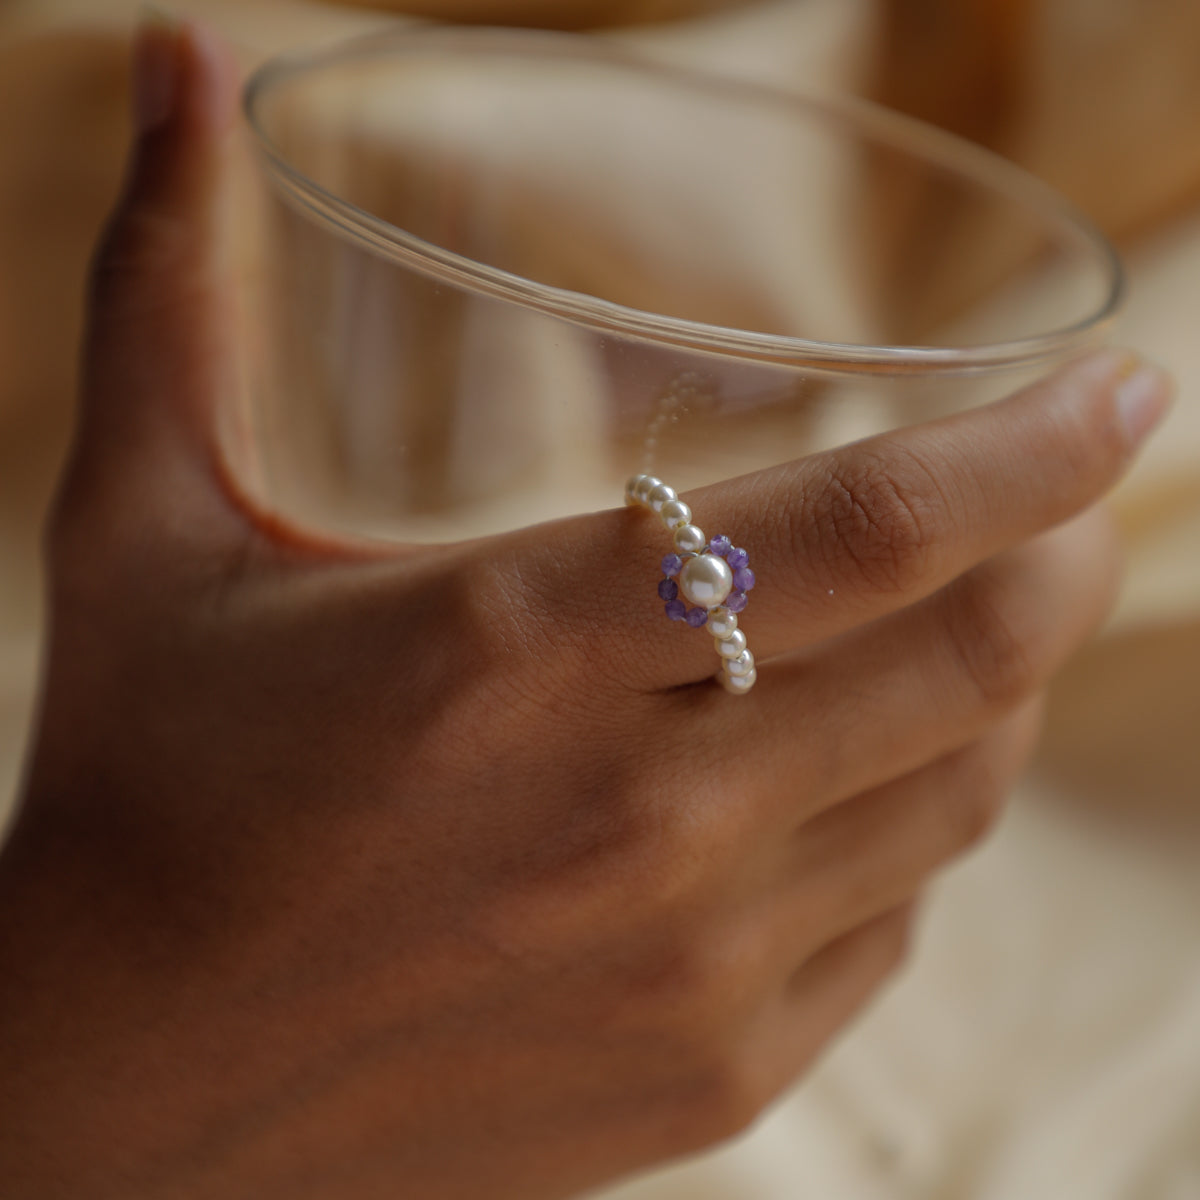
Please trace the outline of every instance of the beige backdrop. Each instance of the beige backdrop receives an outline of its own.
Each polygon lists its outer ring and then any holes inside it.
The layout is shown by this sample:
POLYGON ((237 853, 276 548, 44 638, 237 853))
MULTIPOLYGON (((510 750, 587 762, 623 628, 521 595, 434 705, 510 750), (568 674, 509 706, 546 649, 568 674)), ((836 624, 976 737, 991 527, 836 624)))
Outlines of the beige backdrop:
MULTIPOLYGON (((866 0, 800 0, 767 4, 629 34, 662 52, 759 77, 807 79, 874 94, 982 136, 1058 183, 1123 237, 1135 288, 1119 335, 1177 371, 1180 405, 1115 501, 1130 551, 1130 583, 1110 631, 1070 667, 1056 688, 1042 759, 994 841, 940 883, 930 901, 917 955, 904 977, 789 1099, 737 1146, 620 1190, 627 1200, 869 1200, 873 1198, 1029 1200, 1200 1200, 1200 203, 1200 6, 1192 0, 1047 0, 1043 3, 879 4, 866 0)), ((37 529, 68 431, 81 284, 88 248, 116 184, 124 129, 124 38, 136 6, 119 0, 0 0, 0 811, 15 788, 33 692, 39 620, 37 529)), ((375 26, 381 14, 290 0, 198 1, 169 7, 206 15, 237 43, 248 66, 270 52, 375 26)))

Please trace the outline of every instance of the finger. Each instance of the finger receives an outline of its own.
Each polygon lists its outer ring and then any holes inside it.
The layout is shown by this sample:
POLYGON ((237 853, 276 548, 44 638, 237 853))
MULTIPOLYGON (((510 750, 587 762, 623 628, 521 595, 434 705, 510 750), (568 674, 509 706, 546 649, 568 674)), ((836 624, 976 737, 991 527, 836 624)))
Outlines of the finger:
POLYGON ((782 658, 761 668, 759 684, 731 718, 722 693, 711 693, 703 707, 687 705, 693 744, 702 747, 718 737, 737 741, 740 762, 756 764, 753 774, 742 772, 743 786, 788 822, 802 820, 838 802, 896 778, 976 738, 994 722, 1040 691, 1062 664, 1102 623, 1116 596, 1120 571, 1114 535, 1106 515, 1099 509, 981 566, 921 603, 807 653, 782 658))
POLYGON ((65 492, 87 507, 119 499, 125 519, 190 518, 221 495, 214 484, 218 411, 233 385, 232 293, 227 262, 224 206, 229 135, 236 109, 236 76, 228 53, 214 37, 192 23, 176 25, 155 19, 139 28, 133 50, 134 138, 124 190, 103 237, 91 273, 79 424, 65 492))
POLYGON ((784 893, 773 900, 779 939, 790 939, 798 947, 819 945, 910 900, 927 885, 932 874, 979 843, 993 826, 1036 745, 1042 727, 1043 701, 1039 696, 979 740, 905 776, 827 810, 798 830, 786 860, 784 893))
POLYGON ((1066 520, 1096 503, 1122 475, 1139 441, 1169 405, 1169 381, 1151 365, 1133 369, 1130 355, 1103 351, 1005 401, 928 424, 901 430, 694 494, 696 510, 720 507, 725 523, 763 533, 753 556, 764 585, 754 591, 753 638, 765 655, 829 637, 912 604, 984 560, 1066 520))
POLYGON ((795 972, 765 1018, 758 1023, 744 1056, 743 1079, 731 1090, 744 1098, 745 1119, 734 1123, 743 1127, 811 1065, 841 1030, 850 1024, 905 962, 910 949, 915 908, 911 903, 888 912, 832 941, 795 972))
MULTIPOLYGON (((908 428, 685 495, 695 522, 711 535, 724 534, 749 551, 757 584, 741 623, 758 658, 810 644, 911 605, 976 564, 1090 507, 1119 478, 1139 442, 1170 402, 1163 373, 1145 365, 1130 375, 1127 356, 1106 352, 1089 358, 1005 401, 918 427, 908 428)), ((635 507, 522 532, 495 544, 510 574, 521 575, 527 604, 563 633, 558 643, 620 646, 620 679, 634 686, 664 686, 701 679, 715 670, 712 638, 668 621, 654 592, 671 538, 646 508, 635 507)))
POLYGON ((775 947, 782 987, 778 1001, 758 1025, 741 1063, 742 1077, 735 1088, 750 1118, 801 1071, 900 965, 906 953, 916 901, 932 872, 974 843, 990 827, 1012 783, 1028 759, 1041 725, 1041 700, 1029 704, 979 742, 884 787, 823 814, 782 847, 780 879, 765 898, 765 944, 775 947))

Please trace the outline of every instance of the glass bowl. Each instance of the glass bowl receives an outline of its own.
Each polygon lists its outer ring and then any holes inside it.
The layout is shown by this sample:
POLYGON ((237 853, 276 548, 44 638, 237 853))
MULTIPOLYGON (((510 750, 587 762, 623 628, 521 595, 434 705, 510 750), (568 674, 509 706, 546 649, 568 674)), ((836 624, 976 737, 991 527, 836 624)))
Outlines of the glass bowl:
POLYGON ((250 411, 253 481, 266 503, 293 519, 327 529, 429 542, 478 535, 568 513, 620 504, 626 476, 649 469, 683 491, 887 428, 991 400, 1104 338, 1123 291, 1119 261, 1101 233, 1050 189, 1002 159, 940 131, 857 99, 770 89, 660 63, 594 37, 514 31, 411 26, 265 65, 248 83, 245 105, 265 177, 250 411))

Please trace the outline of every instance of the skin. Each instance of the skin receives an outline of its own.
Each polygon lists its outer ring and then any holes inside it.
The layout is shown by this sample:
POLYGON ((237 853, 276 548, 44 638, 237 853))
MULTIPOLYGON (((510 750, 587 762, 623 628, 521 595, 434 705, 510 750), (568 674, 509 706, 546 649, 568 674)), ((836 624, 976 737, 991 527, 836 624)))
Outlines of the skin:
POLYGON ((51 628, 42 704, 18 821, 0 858, 0 1176, 11 1199, 562 1198, 741 1131, 804 1069, 903 960, 914 901, 933 873, 984 834, 1034 742, 1041 687, 1108 611, 1117 575, 1110 535, 1092 510, 1168 403, 1163 377, 1106 353, 1001 404, 714 486, 686 497, 704 526, 737 530, 762 582, 748 623, 760 668, 757 688, 737 699, 715 687, 710 641, 629 608, 627 577, 654 574, 665 535, 643 510, 619 508, 482 541, 435 548, 330 542, 261 511, 240 489, 219 451, 233 351, 221 208, 235 85, 226 54, 198 28, 147 27, 136 48, 141 124, 126 190, 96 259, 77 440, 47 537, 51 628), (627 566, 586 589, 596 561, 627 566))

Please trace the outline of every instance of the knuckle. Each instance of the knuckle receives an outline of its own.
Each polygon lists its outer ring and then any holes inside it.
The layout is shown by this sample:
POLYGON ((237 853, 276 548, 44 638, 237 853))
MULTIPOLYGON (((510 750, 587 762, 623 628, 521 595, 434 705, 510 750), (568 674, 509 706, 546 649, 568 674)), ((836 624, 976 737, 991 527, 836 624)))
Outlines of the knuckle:
POLYGON ((700 1088, 701 1111, 699 1115, 704 1141, 709 1144, 734 1138, 748 1130, 769 1102, 770 1097, 758 1083, 754 1073, 746 1068, 740 1060, 732 1058, 712 1069, 700 1088))
MULTIPOLYGON (((654 875, 653 896, 668 906, 678 903, 691 904, 695 896, 703 896, 711 886, 713 878, 745 842, 738 815, 723 794, 704 795, 698 786, 696 794, 684 799, 654 796, 646 802, 632 805, 630 816, 642 838, 654 875)), ((645 769, 652 771, 661 769, 651 761, 645 769)))
POLYGON ((689 1144, 685 1149, 695 1150, 737 1137, 749 1129, 773 1099, 776 1090, 764 1076, 759 1064, 741 1043, 730 1043, 714 1054, 697 1070, 688 1088, 689 1144))
POLYGON ((1009 709, 1035 692, 1042 680, 1035 649, 1027 633, 1021 630, 1013 614, 1009 612, 994 587, 985 578, 971 577, 950 594, 949 638, 956 668, 976 697, 986 709, 1009 709))
POLYGON ((947 798, 942 810, 942 825, 946 833, 948 857, 966 851, 982 842, 995 826, 1001 807, 1001 791, 996 787, 968 787, 962 788, 947 798))
POLYGON ((957 804, 953 806, 953 840, 957 848, 966 850, 973 847, 985 840, 995 827, 1002 809, 1004 790, 994 781, 990 781, 960 793, 957 804))
POLYGON ((690 926, 671 938, 656 973, 655 985, 661 1013, 702 1061, 716 1048, 722 1048, 744 1023, 753 1007, 754 981, 757 975, 749 943, 707 926, 690 926))
POLYGON ((883 462, 879 456, 860 452, 833 460, 823 484, 801 512, 801 539, 818 560, 834 566, 840 576, 849 570, 872 590, 904 594, 928 577, 934 552, 942 537, 942 504, 931 474, 914 458, 883 462))
POLYGON ((891 977, 906 965, 912 954, 915 924, 914 910, 911 903, 890 911, 875 919, 862 933, 869 941, 866 954, 870 979, 876 985, 891 977))
POLYGON ((963 784, 958 790, 957 802, 953 805, 955 837, 958 846, 971 847, 986 838, 994 828, 1002 812, 1009 788, 1009 779, 988 746, 982 744, 972 751, 967 751, 963 784))
POLYGON ((177 286, 182 268, 194 259, 196 240, 195 231, 183 221, 169 214, 136 209, 123 213, 111 223, 102 237, 91 266, 90 289, 94 301, 107 305, 131 282, 172 276, 177 286))
POLYGON ((1001 813, 1007 789, 998 771, 990 761, 986 747, 981 743, 959 752, 952 761, 949 776, 931 794, 928 802, 934 827, 941 832, 934 851, 939 864, 983 841, 993 829, 1001 813))
MULTIPOLYGON (((622 822, 632 848, 628 864, 635 872, 633 884, 644 906, 669 920, 702 892, 708 874, 705 850, 697 833, 673 810, 652 801, 644 804, 627 804, 622 814, 622 822)), ((684 954, 679 961, 690 962, 690 956, 684 954)))
POLYGON ((748 1043, 771 990, 769 970, 765 970, 760 939, 742 929, 718 926, 714 919, 681 914, 668 917, 659 916, 643 927, 638 967, 626 975, 629 1010, 642 1034, 650 1037, 672 1063, 675 1077, 698 1082, 700 1092, 722 1098, 732 1089, 724 1086, 741 1077, 731 1069, 739 1062, 740 1049, 748 1043))

